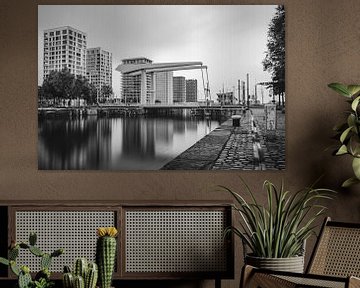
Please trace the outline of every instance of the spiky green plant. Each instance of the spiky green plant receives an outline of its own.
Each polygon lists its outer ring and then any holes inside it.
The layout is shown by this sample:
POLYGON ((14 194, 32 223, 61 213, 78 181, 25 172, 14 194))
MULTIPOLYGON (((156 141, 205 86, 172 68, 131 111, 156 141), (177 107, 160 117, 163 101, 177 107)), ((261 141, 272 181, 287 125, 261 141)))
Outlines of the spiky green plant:
POLYGON ((242 180, 244 185, 246 194, 250 195, 251 201, 246 201, 244 197, 230 189, 221 185, 220 187, 228 192, 235 198, 236 202, 233 207, 240 215, 239 227, 232 226, 226 229, 225 234, 232 232, 241 238, 244 244, 248 246, 251 251, 253 256, 269 258, 286 258, 301 255, 304 242, 313 233, 316 226, 316 219, 325 212, 326 207, 318 204, 318 200, 327 199, 331 199, 334 191, 327 189, 322 189, 306 188, 294 193, 285 190, 282 182, 280 189, 276 188, 274 184, 267 180, 263 183, 267 194, 267 201, 266 206, 261 205, 256 199, 254 194, 246 183, 242 180))
POLYGON ((62 276, 63 284, 63 288, 74 288, 78 286, 84 286, 84 288, 95 288, 97 283, 98 275, 98 269, 97 264, 92 262, 88 263, 87 258, 77 258, 74 264, 73 274, 69 266, 64 266, 63 277, 62 276))
POLYGON ((350 104, 351 108, 348 112, 347 120, 343 123, 334 127, 334 131, 336 131, 340 146, 336 150, 334 153, 336 156, 349 154, 352 158, 352 166, 354 177, 352 177, 343 182, 342 187, 348 187, 354 184, 360 183, 360 85, 346 85, 338 83, 332 83, 327 86, 339 94, 347 98, 347 102, 350 104))
POLYGON ((0 257, 0 263, 5 265, 10 266, 11 271, 18 277, 18 284, 19 288, 47 288, 52 286, 53 282, 50 281, 50 272, 49 270, 53 257, 57 257, 64 253, 63 249, 58 249, 51 253, 52 254, 45 253, 39 248, 36 245, 37 237, 35 233, 30 233, 29 240, 28 244, 23 242, 15 243, 17 242, 12 242, 8 252, 8 259, 0 257), (40 267, 41 265, 41 269, 35 276, 34 282, 30 274, 30 270, 28 266, 19 266, 16 262, 20 249, 27 250, 34 255, 41 258, 40 267))
POLYGON ((100 288, 110 288, 111 286, 112 276, 114 269, 116 254, 116 241, 117 231, 115 227, 102 227, 97 229, 97 235, 100 237, 97 239, 96 254, 96 261, 98 266, 99 272, 99 284, 100 288))

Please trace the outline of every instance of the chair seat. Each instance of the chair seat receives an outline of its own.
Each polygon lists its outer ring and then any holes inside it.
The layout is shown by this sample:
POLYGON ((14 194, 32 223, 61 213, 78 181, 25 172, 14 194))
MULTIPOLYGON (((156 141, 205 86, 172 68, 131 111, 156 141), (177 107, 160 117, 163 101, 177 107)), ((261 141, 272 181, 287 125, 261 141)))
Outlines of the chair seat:
POLYGON ((278 277, 285 280, 293 283, 296 284, 296 287, 302 287, 304 286, 309 287, 307 286, 316 287, 339 288, 345 288, 347 279, 345 278, 341 279, 340 281, 336 281, 336 279, 326 279, 314 278, 316 277, 311 278, 307 277, 310 275, 304 275, 304 278, 300 277, 292 276, 276 276, 278 277))
POLYGON ((245 265, 243 273, 247 279, 244 284, 244 287, 254 288, 252 287, 270 288, 274 287, 291 288, 317 287, 328 288, 339 288, 356 287, 360 287, 360 278, 354 277, 339 277, 329 276, 310 274, 303 274, 288 272, 272 271, 263 269, 259 269, 249 265, 245 265))

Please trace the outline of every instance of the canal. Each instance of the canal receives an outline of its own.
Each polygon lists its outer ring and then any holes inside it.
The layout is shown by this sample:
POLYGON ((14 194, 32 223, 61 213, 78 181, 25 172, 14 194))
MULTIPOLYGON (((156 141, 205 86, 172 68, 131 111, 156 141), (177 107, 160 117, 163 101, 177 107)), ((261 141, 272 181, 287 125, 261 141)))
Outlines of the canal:
POLYGON ((193 116, 186 115, 173 118, 142 116, 132 117, 106 117, 88 116, 73 118, 67 117, 39 118, 38 129, 38 168, 42 170, 70 170, 75 169, 98 170, 157 170, 190 147, 221 124, 221 120, 198 118, 193 116))

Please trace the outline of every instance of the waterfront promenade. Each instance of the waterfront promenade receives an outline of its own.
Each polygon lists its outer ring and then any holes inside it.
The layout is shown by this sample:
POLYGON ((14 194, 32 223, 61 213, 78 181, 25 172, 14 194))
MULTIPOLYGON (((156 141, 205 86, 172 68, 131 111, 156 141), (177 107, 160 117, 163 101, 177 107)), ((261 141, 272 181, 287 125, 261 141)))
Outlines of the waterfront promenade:
POLYGON ((221 125, 174 159, 163 166, 162 170, 280 170, 285 169, 285 115, 277 111, 277 129, 273 131, 266 131, 265 126, 265 118, 263 109, 251 109, 241 118, 240 127, 233 127, 231 118, 221 125))

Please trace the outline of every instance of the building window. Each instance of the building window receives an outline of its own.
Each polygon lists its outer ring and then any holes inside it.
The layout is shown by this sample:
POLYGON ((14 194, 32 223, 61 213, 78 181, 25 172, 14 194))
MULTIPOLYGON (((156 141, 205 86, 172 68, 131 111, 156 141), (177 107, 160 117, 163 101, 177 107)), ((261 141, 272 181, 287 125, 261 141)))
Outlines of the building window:
POLYGON ((66 34, 67 32, 67 30, 62 30, 62 34, 66 34))

